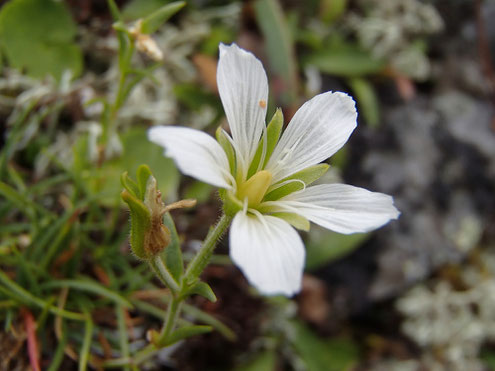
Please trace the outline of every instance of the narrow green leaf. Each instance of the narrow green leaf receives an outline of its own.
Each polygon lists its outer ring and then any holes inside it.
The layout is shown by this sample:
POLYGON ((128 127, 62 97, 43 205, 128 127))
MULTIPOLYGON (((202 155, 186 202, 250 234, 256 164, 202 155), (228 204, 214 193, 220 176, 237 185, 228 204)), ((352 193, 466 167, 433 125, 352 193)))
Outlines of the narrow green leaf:
MULTIPOLYGON (((11 293, 14 295, 9 295, 12 299, 17 300, 29 305, 34 305, 42 309, 43 309, 49 306, 47 302, 37 297, 36 297, 13 281, 2 271, 0 269, 0 283, 4 285, 7 289, 3 289, 0 285, 0 291, 7 293, 11 293)), ((67 311, 56 307, 50 306, 50 313, 61 316, 69 319, 78 320, 84 320, 84 316, 80 313, 67 311)))
POLYGON ((192 326, 186 326, 179 328, 173 332, 167 340, 165 345, 169 346, 183 339, 202 334, 210 332, 214 329, 210 326, 198 325, 194 325, 192 326))
POLYGON ((227 326, 216 318, 194 306, 184 303, 183 308, 184 313, 190 316, 198 321, 211 326, 221 333, 225 338, 231 341, 235 341, 237 337, 234 331, 233 331, 227 326))
POLYGON ((62 362, 65 355, 65 347, 67 343, 67 331, 62 331, 62 335, 61 339, 59 339, 57 346, 54 353, 53 354, 50 365, 47 370, 48 371, 55 371, 60 370, 60 366, 62 362))
POLYGON ((272 371, 277 370, 276 363, 277 359, 276 350, 271 349, 258 354, 246 364, 244 364, 235 368, 234 371, 272 371))
POLYGON ((114 0, 107 0, 107 3, 110 10, 110 12, 115 22, 116 21, 121 21, 122 19, 119 9, 114 0))
POLYGON ((127 203, 129 207, 131 215, 131 225, 130 244, 133 252, 139 259, 146 259, 147 257, 144 244, 145 242, 145 233, 151 228, 151 217, 150 212, 140 199, 139 200, 125 190, 121 194, 123 201, 127 203))
POLYGON ((128 176, 128 172, 127 171, 121 174, 121 183, 124 188, 133 196, 139 199, 141 198, 140 194, 140 190, 138 184, 132 179, 128 176))
POLYGON ((86 278, 82 279, 71 279, 51 281, 44 284, 41 287, 45 289, 60 288, 68 287, 72 289, 89 292, 101 296, 127 308, 132 308, 132 304, 125 298, 119 294, 96 282, 90 280, 86 278))
POLYGON ((187 4, 183 1, 178 1, 166 5, 155 11, 151 14, 146 17, 142 20, 141 28, 141 32, 145 34, 149 34, 153 33, 159 29, 168 19, 174 15, 187 4))
POLYGON ((348 80, 349 85, 351 88, 357 101, 359 111, 364 117, 369 126, 374 128, 378 127, 380 119, 380 108, 378 99, 376 93, 372 84, 368 81, 362 78, 355 77, 348 80))
POLYGON ((270 188, 272 188, 265 197, 263 201, 272 201, 277 200, 287 195, 296 191, 301 190, 315 181, 325 174, 329 167, 329 164, 318 164, 300 171, 282 180, 270 188), (280 184, 286 183, 286 184, 280 186, 280 184))
POLYGON ((169 213, 166 213, 163 217, 163 224, 167 227, 170 232, 170 244, 166 247, 162 253, 164 258, 165 264, 171 274, 176 281, 180 282, 184 267, 181 249, 180 242, 173 220, 169 213))
POLYGON ((211 288, 207 283, 203 282, 200 281, 190 288, 187 293, 188 295, 193 294, 197 294, 202 296, 212 302, 216 302, 217 300, 216 296, 211 288))
POLYGON ((81 371, 87 371, 87 365, 89 361, 90 353, 90 349, 92 341, 93 329, 94 325, 89 314, 86 315, 84 330, 84 336, 83 341, 79 355, 78 370, 81 371))
MULTIPOLYGON (((121 305, 117 305, 115 309, 116 313, 118 327, 119 333, 119 342, 121 353, 121 357, 126 358, 130 357, 129 345, 128 332, 125 320, 124 309, 121 305)), ((129 371, 130 370, 129 366, 124 366, 123 369, 125 371, 129 371)))
POLYGON ((217 140, 223 149, 227 156, 229 162, 229 166, 232 174, 235 174, 236 170, 236 159, 235 152, 230 142, 227 138, 225 133, 224 133, 222 128, 219 126, 216 131, 215 135, 217 140))
POLYGON ((348 254, 360 246, 370 237, 370 233, 359 233, 348 235, 344 235, 329 231, 317 226, 312 228, 306 246, 306 269, 310 271, 317 269, 348 254))
POLYGON ((143 200, 146 193, 147 186, 149 178, 152 174, 151 170, 148 166, 143 164, 138 167, 137 172, 137 182, 140 194, 140 199, 143 200))
POLYGON ((378 73, 384 69, 385 64, 382 60, 378 60, 372 57, 370 53, 355 45, 344 44, 340 43, 325 46, 322 50, 312 54, 304 60, 304 64, 314 66, 324 73, 338 76, 351 77, 357 77, 369 74, 374 74, 378 73))
POLYGON ((265 38, 266 44, 266 51, 268 55, 272 72, 279 76, 284 81, 284 96, 281 97, 285 105, 290 105, 295 99, 295 94, 297 90, 297 77, 293 42, 285 16, 278 0, 258 0, 254 2, 254 8, 257 22, 265 38))
POLYGON ((325 339, 318 336, 300 321, 292 321, 291 325, 294 336, 291 338, 293 347, 305 364, 305 369, 309 371, 339 371, 352 369, 358 361, 359 357, 359 352, 355 343, 350 339, 343 337, 339 338, 325 339))
MULTIPOLYGON (((264 160, 262 168, 264 168, 269 160, 278 141, 280 137, 283 125, 283 114, 282 109, 278 108, 272 118, 266 129, 266 151, 264 160)), ((248 179, 257 171, 262 157, 264 144, 265 140, 265 136, 263 136, 258 146, 257 150, 249 168, 248 173, 248 179)))

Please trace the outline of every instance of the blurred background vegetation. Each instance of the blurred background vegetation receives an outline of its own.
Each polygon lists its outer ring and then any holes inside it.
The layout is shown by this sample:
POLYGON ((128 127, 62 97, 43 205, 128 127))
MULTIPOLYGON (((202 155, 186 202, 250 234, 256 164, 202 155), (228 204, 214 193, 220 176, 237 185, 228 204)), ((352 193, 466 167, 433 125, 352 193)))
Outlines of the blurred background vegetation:
POLYGON ((181 370, 495 370, 495 74, 491 56, 495 51, 495 2, 487 0, 319 0, 191 1, 151 35, 164 57, 158 62, 145 53, 130 53, 121 30, 168 4, 166 0, 118 0, 113 10, 105 0, 6 0, 0 6, 0 370, 144 369, 181 370), (347 183, 394 195, 401 219, 372 234, 340 235, 313 226, 304 236, 307 248, 307 269, 301 293, 292 300, 258 297, 228 258, 228 243, 224 240, 203 277, 212 286, 219 300, 213 304, 197 296, 183 309, 189 320, 213 326, 216 330, 138 359, 136 355, 147 343, 145 333, 150 328, 158 329, 167 307, 167 295, 145 265, 135 260, 128 248, 128 214, 120 199, 122 171, 133 174, 141 163, 150 165, 167 203, 182 198, 198 198, 197 208, 172 212, 186 257, 191 256, 218 216, 220 205, 213 187, 179 175, 172 161, 163 157, 161 149, 146 140, 146 129, 157 124, 185 125, 211 133, 226 122, 216 87, 215 75, 219 43, 235 42, 259 57, 268 71, 271 93, 269 111, 282 106, 287 121, 303 101, 325 90, 347 91, 358 102, 359 124, 349 143, 329 161, 332 166, 325 180, 347 183))

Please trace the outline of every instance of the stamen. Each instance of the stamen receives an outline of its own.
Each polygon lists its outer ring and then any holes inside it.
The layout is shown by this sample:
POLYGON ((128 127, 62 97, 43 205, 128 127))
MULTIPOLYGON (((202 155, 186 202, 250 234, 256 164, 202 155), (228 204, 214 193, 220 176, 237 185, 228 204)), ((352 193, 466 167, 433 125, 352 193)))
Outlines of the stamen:
POLYGON ((303 136, 300 136, 292 146, 288 148, 287 147, 283 149, 282 154, 281 152, 280 157, 276 162, 276 163, 274 167, 271 171, 274 176, 275 179, 277 174, 285 167, 287 163, 290 159, 290 157, 301 140, 302 140, 303 136))
POLYGON ((294 194, 296 192, 302 191, 306 189, 306 183, 300 179, 289 179, 282 182, 278 183, 277 183, 271 186, 267 191, 267 193, 271 192, 272 191, 288 184, 296 182, 297 183, 301 183, 303 187, 301 190, 295 191, 294 190, 294 194))
POLYGON ((299 215, 300 211, 295 207, 291 206, 286 202, 281 203, 280 201, 267 201, 262 203, 263 206, 273 207, 273 211, 272 209, 271 212, 289 212, 294 213, 299 215))
POLYGON ((265 229, 269 229, 269 228, 263 216, 258 210, 252 209, 251 208, 247 210, 258 218, 258 219, 263 225, 265 229))

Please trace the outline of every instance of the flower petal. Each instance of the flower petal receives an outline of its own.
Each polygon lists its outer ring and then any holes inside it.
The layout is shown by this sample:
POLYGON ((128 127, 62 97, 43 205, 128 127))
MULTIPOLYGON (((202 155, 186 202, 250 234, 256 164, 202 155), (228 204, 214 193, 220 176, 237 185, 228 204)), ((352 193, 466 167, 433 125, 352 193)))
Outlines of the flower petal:
POLYGON ((274 183, 305 168, 316 164, 328 158, 343 146, 356 126, 357 113, 353 99, 344 93, 336 92, 327 92, 316 96, 301 106, 294 116, 283 134, 268 163, 266 169, 272 172, 274 183))
POLYGON ((217 72, 217 83, 222 102, 230 127, 233 140, 236 145, 243 162, 242 166, 246 169, 255 153, 265 124, 266 111, 268 95, 268 84, 266 74, 260 61, 252 54, 240 48, 235 44, 228 46, 220 43, 220 57, 217 72))
POLYGON ((189 128, 184 127, 162 126, 155 126, 148 130, 148 139, 153 142, 165 148, 165 155, 169 157, 173 158, 178 168, 185 174, 212 185, 228 189, 232 188, 229 181, 229 163, 224 151, 218 143, 210 136, 203 132, 189 128))
POLYGON ((239 212, 234 218, 230 232, 230 255, 235 264, 242 270, 248 281, 262 293, 268 295, 282 294, 287 296, 291 296, 300 291, 305 257, 305 251, 303 243, 297 232, 286 222, 276 217, 260 215, 256 216, 239 212))
POLYGON ((302 191, 296 192, 276 201, 281 209, 297 210, 298 213, 315 223, 339 233, 347 234, 363 232, 367 232, 382 226, 392 219, 397 219, 400 213, 394 206, 392 197, 385 194, 374 192, 361 188, 343 184, 325 184, 309 187, 302 191))

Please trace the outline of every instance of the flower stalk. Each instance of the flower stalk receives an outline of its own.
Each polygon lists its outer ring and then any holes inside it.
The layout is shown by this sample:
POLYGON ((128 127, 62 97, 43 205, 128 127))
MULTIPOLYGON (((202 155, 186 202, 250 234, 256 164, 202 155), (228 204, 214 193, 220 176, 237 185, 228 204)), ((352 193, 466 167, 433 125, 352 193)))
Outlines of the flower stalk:
POLYGON ((186 272, 185 277, 186 283, 193 283, 200 275, 208 263, 219 240, 223 235, 229 226, 232 220, 232 216, 230 216, 223 214, 216 225, 212 228, 211 228, 200 249, 188 266, 186 272))

